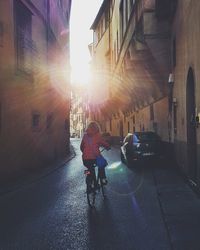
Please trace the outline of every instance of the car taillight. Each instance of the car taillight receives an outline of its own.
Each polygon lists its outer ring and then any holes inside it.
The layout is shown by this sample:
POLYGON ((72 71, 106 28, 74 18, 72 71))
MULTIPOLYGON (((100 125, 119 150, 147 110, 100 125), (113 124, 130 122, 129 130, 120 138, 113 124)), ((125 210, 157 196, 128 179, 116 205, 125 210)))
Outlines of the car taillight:
POLYGON ((84 174, 86 175, 90 175, 90 171, 88 170, 84 170, 84 174))
POLYGON ((140 148, 141 144, 142 143, 133 143, 133 148, 136 149, 140 148))
POLYGON ((136 147, 138 148, 142 145, 140 143, 137 143, 136 147))

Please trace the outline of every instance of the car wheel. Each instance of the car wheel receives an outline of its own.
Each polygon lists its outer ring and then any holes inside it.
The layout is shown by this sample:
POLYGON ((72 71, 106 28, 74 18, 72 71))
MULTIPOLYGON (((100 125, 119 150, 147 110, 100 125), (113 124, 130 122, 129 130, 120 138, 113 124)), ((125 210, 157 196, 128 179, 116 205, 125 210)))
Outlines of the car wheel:
POLYGON ((120 155, 121 161, 123 163, 125 163, 125 161, 123 153, 121 151, 120 155))
POLYGON ((130 169, 132 167, 133 163, 132 159, 131 159, 130 155, 126 155, 126 164, 130 169))

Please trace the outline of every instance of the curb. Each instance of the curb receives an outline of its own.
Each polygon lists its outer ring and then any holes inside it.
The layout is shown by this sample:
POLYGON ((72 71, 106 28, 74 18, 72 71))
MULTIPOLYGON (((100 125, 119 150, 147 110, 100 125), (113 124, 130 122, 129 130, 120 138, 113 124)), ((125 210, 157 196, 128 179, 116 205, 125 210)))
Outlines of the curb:
POLYGON ((12 183, 5 187, 0 187, 0 196, 6 195, 6 194, 17 191, 18 190, 23 188, 28 185, 38 181, 43 178, 49 175, 55 171, 65 166, 65 164, 72 160, 76 155, 75 151, 72 145, 70 145, 70 152, 68 156, 63 160, 59 162, 57 162, 52 165, 48 167, 46 167, 41 171, 37 171, 33 174, 27 175, 25 179, 22 179, 12 183))

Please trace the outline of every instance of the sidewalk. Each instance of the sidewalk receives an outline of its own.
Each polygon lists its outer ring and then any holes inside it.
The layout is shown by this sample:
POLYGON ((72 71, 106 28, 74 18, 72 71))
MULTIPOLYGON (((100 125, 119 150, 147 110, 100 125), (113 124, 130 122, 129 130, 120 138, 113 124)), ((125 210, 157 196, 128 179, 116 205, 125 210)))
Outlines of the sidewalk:
POLYGON ((154 176, 157 188, 158 197, 170 240, 171 244, 173 250, 200 250, 200 199, 196 193, 192 189, 185 179, 179 172, 177 168, 173 168, 169 165, 162 169, 158 169, 154 170, 154 176))
POLYGON ((36 181, 39 179, 44 177, 51 173, 57 169, 64 166, 65 164, 73 158, 75 157, 75 153, 74 149, 71 144, 70 147, 70 153, 63 159, 51 165, 44 167, 43 169, 27 170, 21 173, 17 179, 13 181, 8 181, 2 184, 1 182, 0 185, 0 196, 10 192, 14 191, 23 187, 26 186, 26 185, 36 181))

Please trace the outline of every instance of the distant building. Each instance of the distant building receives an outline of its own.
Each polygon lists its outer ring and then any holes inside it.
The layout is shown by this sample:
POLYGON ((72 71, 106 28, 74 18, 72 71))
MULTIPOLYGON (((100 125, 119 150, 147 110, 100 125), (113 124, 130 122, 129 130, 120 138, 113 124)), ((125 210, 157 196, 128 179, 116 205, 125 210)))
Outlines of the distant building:
POLYGON ((88 114, 89 116, 88 109, 88 96, 86 90, 84 86, 77 85, 73 85, 75 86, 72 86, 71 100, 71 104, 70 123, 70 134, 72 138, 77 137, 75 138, 80 138, 84 135, 83 134, 85 131, 88 121, 88 114))
POLYGON ((0 119, 0 173, 1 177, 13 175, 21 171, 40 167, 58 160, 65 156, 69 147, 69 116, 70 112, 69 67, 69 21, 71 5, 71 0, 63 0, 59 1, 49 0, 42 1, 14 0, 9 1, 5 0, 1 0, 0 5, 0 119))

